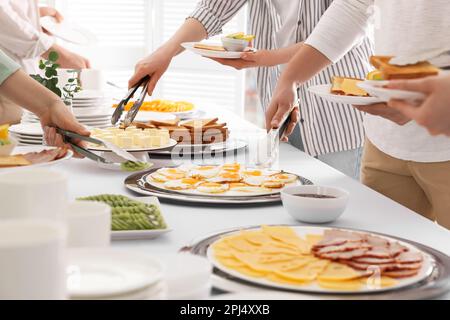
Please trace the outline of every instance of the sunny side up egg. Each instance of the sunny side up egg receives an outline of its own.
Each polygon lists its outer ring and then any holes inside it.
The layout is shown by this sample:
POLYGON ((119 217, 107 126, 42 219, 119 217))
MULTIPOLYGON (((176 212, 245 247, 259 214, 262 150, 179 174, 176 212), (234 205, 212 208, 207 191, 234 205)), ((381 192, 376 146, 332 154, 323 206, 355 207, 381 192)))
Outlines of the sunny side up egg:
POLYGON ((229 190, 229 185, 227 184, 223 184, 211 182, 206 182, 199 185, 198 184, 197 191, 198 191, 202 193, 215 194, 223 193, 229 190))
POLYGON ((189 174, 188 172, 188 177, 194 178, 197 179, 209 179, 214 177, 218 175, 220 171, 220 168, 216 166, 197 166, 190 170, 189 174))

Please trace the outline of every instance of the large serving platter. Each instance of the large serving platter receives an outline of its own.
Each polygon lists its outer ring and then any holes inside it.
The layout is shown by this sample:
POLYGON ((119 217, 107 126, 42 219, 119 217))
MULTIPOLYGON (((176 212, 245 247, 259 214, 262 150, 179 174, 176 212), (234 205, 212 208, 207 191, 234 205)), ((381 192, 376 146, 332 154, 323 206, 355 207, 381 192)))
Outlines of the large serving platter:
MULTIPOLYGON (((148 171, 134 174, 126 178, 125 183, 126 188, 139 194, 155 196, 160 199, 184 202, 195 203, 218 204, 250 204, 277 203, 281 201, 280 193, 274 193, 265 195, 241 196, 221 196, 193 194, 186 194, 174 191, 166 190, 152 185, 147 182, 147 177, 159 169, 155 168, 148 171)), ((299 184, 306 185, 312 185, 313 183, 304 177, 298 176, 299 184)))
MULTIPOLYGON (((56 165, 73 157, 73 150, 68 150, 66 155, 60 159, 48 162, 30 165, 26 166, 10 167, 0 168, 0 173, 10 172, 15 171, 24 170, 56 165)), ((30 146, 17 146, 12 153, 12 155, 16 155, 34 152, 42 152, 40 151, 55 149, 55 147, 44 146, 40 145, 33 146, 29 145, 30 146)))
MULTIPOLYGON (((432 273, 434 264, 435 264, 434 260, 430 255, 407 243, 390 238, 390 237, 383 236, 381 237, 393 242, 398 242, 402 245, 406 246, 411 252, 419 252, 423 255, 424 259, 422 268, 416 276, 398 280, 398 282, 394 286, 381 288, 366 286, 356 291, 348 291, 332 290, 322 288, 315 283, 301 286, 297 285, 283 284, 272 282, 263 278, 256 278, 245 275, 223 265, 215 258, 213 250, 211 246, 207 249, 207 257, 214 266, 220 270, 242 280, 252 283, 269 287, 272 289, 285 289, 299 292, 316 293, 330 293, 330 292, 342 294, 349 293, 367 293, 391 291, 413 285, 427 278, 432 273)), ((293 226, 292 228, 299 237, 304 237, 308 234, 318 235, 322 235, 325 230, 330 228, 317 227, 293 226)))
MULTIPOLYGON (((372 292, 341 292, 331 291, 325 292, 304 291, 288 288, 275 288, 271 285, 264 284, 246 280, 231 274, 216 267, 214 268, 212 280, 215 288, 220 291, 236 293, 253 292, 256 290, 271 290, 275 292, 289 292, 299 294, 299 297, 305 297, 317 299, 344 299, 361 300, 374 299, 378 300, 401 299, 429 299, 439 297, 450 291, 450 257, 434 249, 415 242, 375 232, 370 232, 370 234, 383 237, 400 243, 421 252, 428 258, 430 269, 426 277, 422 276, 420 281, 418 277, 414 283, 412 283, 398 287, 372 292)), ((189 245, 180 250, 207 257, 211 245, 222 237, 244 230, 250 230, 259 228, 259 226, 253 226, 249 227, 234 228, 213 233, 201 238, 196 239, 189 245)), ((318 227, 305 227, 283 225, 295 228, 303 228, 306 233, 312 233, 318 227)), ((367 231, 343 228, 338 228, 342 230, 367 233, 367 231)), ((333 229, 326 227, 321 227, 322 230, 333 229)))

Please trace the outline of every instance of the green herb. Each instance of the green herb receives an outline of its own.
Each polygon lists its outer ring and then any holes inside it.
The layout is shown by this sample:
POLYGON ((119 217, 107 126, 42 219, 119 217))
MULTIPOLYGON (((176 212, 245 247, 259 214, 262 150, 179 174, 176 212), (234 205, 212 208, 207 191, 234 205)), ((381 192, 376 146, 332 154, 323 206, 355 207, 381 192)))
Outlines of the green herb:
POLYGON ((112 210, 112 231, 137 230, 145 230, 166 229, 167 226, 161 213, 159 207, 153 204, 148 204, 134 200, 122 195, 114 195, 104 194, 106 195, 101 195, 79 198, 76 200, 85 201, 92 201, 101 202, 109 205, 112 210))
POLYGON ((1 140, 0 138, 0 146, 4 146, 9 145, 12 143, 8 140, 1 140))
POLYGON ((150 163, 142 162, 126 161, 126 162, 121 163, 121 170, 129 172, 142 171, 151 167, 151 165, 150 163))
POLYGON ((68 70, 71 76, 68 80, 68 82, 61 90, 58 86, 59 79, 58 74, 58 70, 61 66, 56 62, 59 60, 59 56, 57 52, 53 51, 49 53, 48 60, 39 60, 39 69, 42 70, 43 76, 39 74, 31 75, 31 77, 37 81, 45 87, 57 95, 64 101, 66 105, 70 105, 71 102, 75 93, 79 92, 81 89, 81 84, 76 74, 76 70, 68 70))

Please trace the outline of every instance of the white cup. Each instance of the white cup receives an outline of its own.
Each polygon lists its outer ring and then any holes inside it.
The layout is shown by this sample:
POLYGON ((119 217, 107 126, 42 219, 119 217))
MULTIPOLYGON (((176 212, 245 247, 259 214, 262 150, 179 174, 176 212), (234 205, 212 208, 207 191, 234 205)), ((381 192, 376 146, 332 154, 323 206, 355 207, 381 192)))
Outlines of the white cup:
POLYGON ((68 247, 105 247, 110 245, 111 233, 111 209, 108 205, 98 202, 78 201, 70 204, 67 211, 66 218, 68 229, 68 247))
POLYGON ((28 170, 12 172, 0 175, 0 219, 9 219, 30 218, 58 220, 62 219, 63 215, 67 208, 68 198, 68 184, 66 175, 59 172, 43 169, 28 170))
POLYGON ((66 229, 62 223, 51 222, 47 220, 22 219, 18 220, 0 221, 0 300, 7 299, 57 300, 66 299, 66 259, 65 255, 66 229))
POLYGON ((80 72, 80 77, 81 83, 83 90, 88 90, 103 91, 104 89, 104 85, 105 81, 103 72, 101 70, 91 69, 82 69, 80 72))

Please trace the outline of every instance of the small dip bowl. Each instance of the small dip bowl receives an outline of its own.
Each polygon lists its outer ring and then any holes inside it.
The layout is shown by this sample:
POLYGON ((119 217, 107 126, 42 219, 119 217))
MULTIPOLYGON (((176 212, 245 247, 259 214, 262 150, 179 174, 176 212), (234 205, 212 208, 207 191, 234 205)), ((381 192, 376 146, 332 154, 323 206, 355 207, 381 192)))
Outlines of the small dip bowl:
POLYGON ((295 219, 301 222, 319 224, 333 222, 341 216, 347 206, 349 198, 349 193, 342 189, 332 187, 316 186, 296 186, 284 188, 281 192, 282 203, 287 212, 295 219))
POLYGON ((250 41, 241 39, 235 39, 227 37, 222 37, 222 42, 223 46, 227 51, 234 52, 244 52, 250 44, 250 41))

